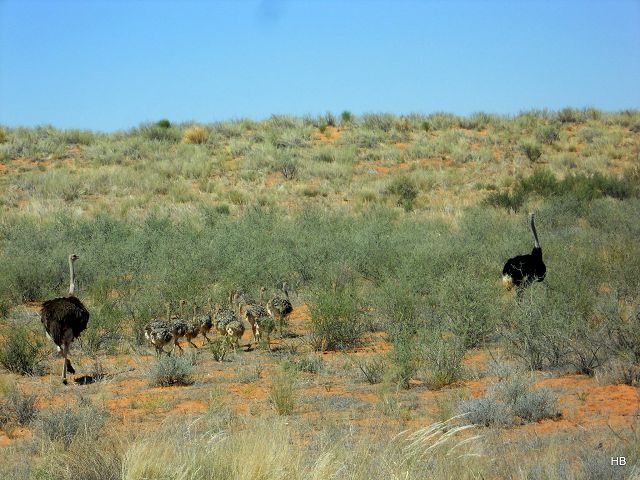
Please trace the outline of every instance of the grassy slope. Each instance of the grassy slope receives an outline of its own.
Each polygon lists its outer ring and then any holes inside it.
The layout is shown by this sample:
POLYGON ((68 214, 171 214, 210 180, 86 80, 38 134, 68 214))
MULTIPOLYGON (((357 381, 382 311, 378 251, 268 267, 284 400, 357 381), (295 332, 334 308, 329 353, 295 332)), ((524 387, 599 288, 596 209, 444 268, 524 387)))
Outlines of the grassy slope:
MULTIPOLYGON (((367 442, 380 452, 388 438, 379 429, 415 428, 454 413, 456 401, 497 381, 490 362, 466 362, 465 381, 455 389, 437 394, 426 388, 439 364, 423 352, 414 353, 423 364, 412 375, 411 390, 395 390, 397 354, 385 361, 392 363, 383 385, 364 385, 350 356, 325 355, 321 374, 299 374, 303 384, 292 424, 283 424, 272 415, 267 393, 276 369, 307 356, 322 319, 360 326, 364 358, 387 358, 388 338, 398 347, 417 348, 406 336, 434 341, 433 330, 462 339, 467 349, 489 344, 505 355, 499 362, 515 362, 529 334, 563 334, 582 349, 597 325, 618 317, 625 319, 638 305, 639 236, 638 165, 640 115, 636 112, 610 113, 565 110, 557 113, 533 112, 509 118, 480 115, 464 118, 443 115, 399 117, 375 114, 343 123, 328 116, 306 119, 275 117, 261 123, 244 121, 204 126, 200 132, 188 126, 159 127, 151 125, 112 135, 73 131, 7 129, 0 150, 0 281, 0 302, 4 326, 23 321, 15 305, 62 293, 66 279, 66 254, 78 251, 81 295, 92 311, 92 324, 84 337, 82 365, 85 371, 106 368, 109 380, 86 387, 82 393, 111 412, 116 431, 133 423, 140 432, 161 422, 170 433, 160 440, 132 432, 102 460, 114 471, 124 462, 125 477, 256 478, 256 468, 264 468, 264 478, 303 477, 327 478, 344 468, 355 478, 407 474, 416 479, 429 467, 439 477, 460 478, 456 472, 469 469, 513 475, 513 458, 523 461, 526 449, 537 448, 548 458, 547 474, 565 463, 572 474, 601 466, 589 464, 591 443, 607 437, 607 448, 627 448, 617 437, 602 432, 608 417, 598 397, 617 396, 624 408, 615 412, 619 428, 628 427, 638 391, 622 385, 600 392, 595 381, 577 386, 566 376, 555 390, 562 400, 564 419, 548 432, 542 444, 531 447, 531 431, 523 427, 506 450, 496 438, 486 444, 480 463, 416 458, 401 442, 372 461, 365 456, 367 442), (202 303, 208 295, 221 302, 229 288, 240 285, 253 290, 264 284, 273 289, 284 278, 295 287, 294 304, 310 306, 293 320, 300 337, 282 342, 276 355, 259 352, 234 355, 232 363, 218 364, 201 351, 192 387, 156 389, 148 388, 149 351, 138 345, 140 324, 163 311, 163 301, 184 298, 202 303), (530 249, 525 213, 534 208, 550 276, 534 288, 521 309, 499 287, 499 273, 505 258, 530 249), (483 203, 495 192, 524 192, 518 213, 483 203), (191 439, 179 449, 174 443, 184 416, 204 414, 191 439), (208 434, 226 430, 230 435, 215 444, 216 460, 232 450, 228 463, 209 460, 208 434), (561 179, 584 174, 577 187, 550 185, 540 168, 561 179), (537 143, 543 154, 534 164, 526 158, 523 143, 537 143), (180 452, 173 460, 151 465, 165 450, 180 452), (587 438, 571 425, 583 422, 595 429, 587 438), (278 440, 268 446, 260 441, 269 430, 278 440), (608 177, 597 182, 583 180, 596 171, 608 177), (559 444, 569 457, 557 459, 552 452, 559 444), (578 452, 565 450, 577 441, 586 446, 578 452), (356 444, 350 455, 339 445, 356 444)), ((20 387, 38 394, 43 407, 74 399, 75 392, 58 387, 54 376, 29 381, 3 373, 8 392, 16 379, 20 387)), ((16 460, 49 443, 42 443, 41 427, 31 427, 12 452, 16 460)), ((31 473, 54 479, 69 474, 51 457, 40 452, 31 473)), ((540 368, 554 372, 579 369, 573 351, 557 366, 545 355, 540 368)), ((115 439, 111 435, 89 445, 97 451, 115 439)), ((504 437, 508 431, 489 429, 488 436, 504 437)))

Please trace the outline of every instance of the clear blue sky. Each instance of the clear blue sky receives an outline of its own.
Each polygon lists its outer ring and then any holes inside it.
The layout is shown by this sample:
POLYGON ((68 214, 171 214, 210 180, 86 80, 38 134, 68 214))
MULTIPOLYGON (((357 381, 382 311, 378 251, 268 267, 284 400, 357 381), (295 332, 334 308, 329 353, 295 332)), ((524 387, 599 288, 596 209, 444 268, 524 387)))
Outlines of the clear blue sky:
POLYGON ((65 128, 87 128, 110 131, 165 117, 173 121, 212 121, 243 117, 264 118, 273 113, 310 114, 348 110, 357 113, 385 111, 397 113, 447 111, 463 115, 478 111, 513 114, 525 109, 593 106, 607 111, 640 107, 640 1, 567 1, 372 1, 165 1, 62 1, 0 0, 0 124, 11 126, 49 124, 65 128))

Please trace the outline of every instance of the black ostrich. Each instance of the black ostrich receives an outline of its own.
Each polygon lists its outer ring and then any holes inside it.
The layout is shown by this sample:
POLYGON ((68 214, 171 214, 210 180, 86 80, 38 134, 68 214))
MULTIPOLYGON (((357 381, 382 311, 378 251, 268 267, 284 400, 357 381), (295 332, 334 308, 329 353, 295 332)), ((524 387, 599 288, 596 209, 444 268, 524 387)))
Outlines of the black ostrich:
POLYGON ((42 304, 41 313, 41 321, 45 328, 47 334, 55 343, 64 358, 62 376, 63 383, 67 384, 66 374, 68 370, 73 375, 75 371, 68 358, 68 353, 70 346, 74 339, 79 337, 82 331, 86 329, 89 318, 89 313, 81 301, 74 295, 75 291, 75 286, 74 263, 79 257, 75 254, 70 254, 69 259, 70 277, 69 296, 54 299, 46 301, 42 304))
POLYGON ((530 215, 530 224, 534 239, 534 247, 531 254, 521 255, 511 258, 507 261, 503 269, 503 275, 502 279, 503 283, 509 290, 515 286, 517 294, 517 298, 521 298, 525 289, 535 281, 541 282, 545 278, 546 272, 546 267, 543 261, 542 254, 542 250, 539 243, 535 226, 535 216, 532 212, 530 215))

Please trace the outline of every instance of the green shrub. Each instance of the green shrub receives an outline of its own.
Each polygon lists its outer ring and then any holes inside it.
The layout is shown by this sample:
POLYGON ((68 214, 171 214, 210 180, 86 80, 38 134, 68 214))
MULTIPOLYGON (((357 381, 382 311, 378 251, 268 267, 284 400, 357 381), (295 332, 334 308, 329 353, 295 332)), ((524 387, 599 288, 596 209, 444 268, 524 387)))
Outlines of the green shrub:
POLYGON ((541 156, 543 152, 542 151, 542 147, 538 144, 534 142, 530 141, 525 141, 520 144, 520 149, 525 155, 531 163, 535 163, 541 156))
POLYGON ((439 389, 462 379, 463 375, 463 365, 462 363, 466 350, 463 339, 450 334, 435 334, 426 332, 422 334, 424 340, 421 343, 421 366, 424 371, 424 377, 425 385, 431 389, 439 389))
POLYGON ((504 191, 498 191, 490 192, 487 196, 485 200, 487 204, 495 207, 502 208, 516 212, 518 212, 524 203, 525 196, 519 189, 512 192, 504 191))
POLYGON ((353 122, 354 118, 353 114, 349 111, 346 110, 341 113, 341 124, 344 125, 349 124, 353 122))
POLYGON ((540 127, 536 130, 535 135, 537 141, 543 144, 550 145, 559 140, 560 136, 560 127, 558 124, 552 123, 540 127))
POLYGON ((341 350, 351 348, 357 345, 364 330, 364 325, 360 317, 356 293, 351 289, 346 289, 335 292, 320 290, 311 304, 311 340, 313 348, 318 351, 329 350, 341 350))
POLYGON ((386 189, 386 193, 397 196, 397 204, 405 209, 405 211, 411 211, 413 208, 413 204, 419 192, 418 187, 414 180, 407 176, 402 175, 394 178, 386 189))
POLYGON ((391 366, 387 373, 387 380, 400 386, 406 389, 410 388, 410 380, 415 377, 420 367, 419 347, 416 343, 415 339, 408 334, 396 336, 392 349, 389 353, 389 358, 391 366))
POLYGON ((3 367, 12 372, 23 375, 38 375, 42 373, 43 369, 43 362, 45 355, 42 351, 44 344, 42 340, 26 327, 13 324, 4 331, 4 340, 0 347, 0 363, 3 367))
POLYGON ((182 357, 169 356, 159 358, 153 366, 150 372, 151 385, 164 387, 169 386, 184 386, 193 384, 193 367, 192 363, 189 359, 182 357))
POLYGON ((168 129, 172 126, 170 121, 167 119, 161 119, 155 123, 155 127, 156 126, 163 129, 168 129))
POLYGON ((223 338, 217 338, 212 340, 209 346, 209 350, 213 356, 214 360, 220 362, 224 361, 224 359, 228 350, 228 342, 223 338))

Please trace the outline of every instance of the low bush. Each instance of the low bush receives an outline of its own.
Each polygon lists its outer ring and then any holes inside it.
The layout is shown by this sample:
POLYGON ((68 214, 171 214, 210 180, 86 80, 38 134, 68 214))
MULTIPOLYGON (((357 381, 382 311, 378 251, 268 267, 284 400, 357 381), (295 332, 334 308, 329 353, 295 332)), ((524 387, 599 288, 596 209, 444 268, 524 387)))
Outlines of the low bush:
POLYGON ((225 338, 220 337, 213 339, 209 345, 209 350, 213 356, 214 360, 220 362, 224 361, 224 359, 228 350, 228 343, 225 338))
POLYGON ((491 397, 479 397, 461 402, 459 409, 461 413, 465 415, 465 419, 474 424, 487 427, 496 425, 501 426, 510 426, 513 422, 513 414, 507 405, 491 397))
POLYGON ((12 325, 3 332, 4 340, 0 347, 0 365, 12 372, 23 375, 40 375, 43 371, 43 362, 45 355, 42 350, 44 344, 40 337, 26 327, 14 324, 12 325))
POLYGON ((462 379, 463 375, 463 365, 462 363, 466 350, 463 339, 459 337, 449 334, 435 333, 427 336, 421 344, 421 368, 424 373, 424 381, 426 386, 431 389, 439 389, 462 379))
POLYGON ((159 386, 163 387, 170 386, 184 386, 193 384, 193 367, 191 359, 182 357, 168 356, 159 358, 153 366, 150 372, 150 382, 152 386, 159 386))
POLYGON ((7 425, 13 424, 21 426, 28 426, 35 418, 38 411, 36 404, 38 397, 32 394, 26 394, 20 391, 17 387, 13 386, 4 396, 4 398, 0 398, 0 428, 7 430, 7 425))
POLYGON ((561 413, 558 409, 557 397, 548 389, 544 388, 535 390, 531 390, 531 382, 519 373, 513 373, 511 375, 491 387, 488 391, 486 396, 459 402, 459 411, 470 421, 475 424, 485 426, 500 425, 504 426, 513 425, 516 416, 523 422, 535 422, 548 418, 553 419, 561 417, 561 413))
POLYGON ((365 327, 360 315, 356 293, 351 289, 346 289, 335 292, 328 290, 322 290, 318 292, 311 304, 311 340, 313 348, 317 351, 332 350, 341 350, 352 348, 358 344, 365 327))
POLYGON ((520 149, 525 155, 531 163, 535 163, 541 156, 543 152, 541 147, 538 143, 530 141, 525 141, 520 144, 520 149))
POLYGON ((537 422, 543 419, 552 419, 562 416, 558 409, 558 404, 557 397, 548 389, 542 388, 531 391, 527 391, 517 397, 516 401, 513 404, 513 413, 525 422, 537 422))
POLYGON ((44 411, 38 416, 38 420, 37 431, 46 438, 54 442, 61 442, 66 451, 76 437, 90 438, 94 440, 100 436, 102 427, 105 425, 107 418, 107 412, 90 405, 81 405, 75 408, 69 406, 58 408, 51 408, 44 411))
POLYGON ((393 179, 386 189, 386 193, 397 196, 397 204, 405 209, 405 211, 411 211, 415 200, 420 190, 414 180, 407 176, 400 176, 393 179))

